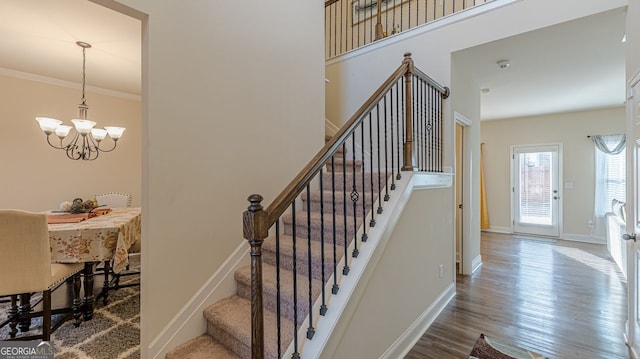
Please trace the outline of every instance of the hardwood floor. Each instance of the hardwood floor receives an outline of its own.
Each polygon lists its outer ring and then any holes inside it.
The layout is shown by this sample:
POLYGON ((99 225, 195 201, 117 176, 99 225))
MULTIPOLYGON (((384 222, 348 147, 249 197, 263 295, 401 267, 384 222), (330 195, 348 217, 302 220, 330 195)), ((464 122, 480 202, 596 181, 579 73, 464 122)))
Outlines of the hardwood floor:
POLYGON ((483 264, 472 276, 457 276, 456 296, 405 358, 410 359, 425 359, 466 358, 480 333, 534 351, 552 358, 607 358, 630 358, 623 336, 626 314, 626 285, 621 274, 609 256, 605 246, 566 241, 536 240, 501 234, 483 233, 481 248, 483 264))

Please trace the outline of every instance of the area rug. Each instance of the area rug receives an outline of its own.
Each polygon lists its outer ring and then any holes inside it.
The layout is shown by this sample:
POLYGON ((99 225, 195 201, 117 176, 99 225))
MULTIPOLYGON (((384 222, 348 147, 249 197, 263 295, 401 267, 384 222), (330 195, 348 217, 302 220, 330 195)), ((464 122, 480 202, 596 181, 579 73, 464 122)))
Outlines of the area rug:
POLYGON ((468 358, 469 359, 547 359, 545 356, 520 348, 504 343, 496 339, 488 337, 483 334, 481 334, 477 340, 468 358))
MULTIPOLYGON (((79 327, 75 328, 71 320, 67 321, 52 334, 50 342, 54 345, 55 359, 133 359, 140 358, 139 344, 140 340, 140 303, 139 286, 118 289, 109 293, 109 301, 106 306, 102 306, 102 300, 96 301, 93 320, 83 321, 79 327)), ((41 317, 32 321, 31 331, 26 333, 20 333, 17 335, 27 335, 41 330, 41 317)), ((0 304, 0 321, 5 317, 8 304, 0 304)), ((0 330, 0 339, 8 338, 9 327, 5 327, 0 330)), ((140 279, 131 277, 127 281, 140 279)))

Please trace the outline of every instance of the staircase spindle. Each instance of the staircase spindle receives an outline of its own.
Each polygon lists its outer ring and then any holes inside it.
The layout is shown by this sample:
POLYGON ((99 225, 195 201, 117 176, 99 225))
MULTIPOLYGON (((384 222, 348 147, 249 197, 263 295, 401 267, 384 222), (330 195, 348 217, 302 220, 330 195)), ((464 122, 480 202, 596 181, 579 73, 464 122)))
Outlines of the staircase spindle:
MULTIPOLYGON (((311 215, 311 191, 310 184, 307 184, 306 188, 307 204, 307 249, 308 271, 308 290, 309 320, 309 325, 307 329, 307 339, 312 339, 315 333, 315 330, 313 326, 313 291, 312 280, 313 276, 312 269, 312 243, 311 245, 312 238, 311 215)), ((294 296, 298 293, 294 292, 294 296)), ((297 312, 293 315, 297 316, 297 312)))
POLYGON ((376 107, 376 137, 377 143, 376 147, 377 151, 377 170, 378 186, 377 190, 378 196, 378 203, 377 214, 381 214, 383 211, 382 205, 381 184, 382 183, 381 178, 381 156, 380 149, 381 145, 380 136, 380 108, 379 103, 376 107))
POLYGON ((359 254, 357 237, 355 239, 355 234, 357 231, 357 203, 359 198, 359 194, 356 187, 356 176, 357 172, 356 168, 355 145, 355 131, 351 138, 352 148, 352 191, 350 195, 350 198, 352 202, 353 210, 354 244, 354 248, 352 252, 352 257, 357 258, 359 254))
POLYGON ((387 96, 384 97, 384 137, 384 175, 385 183, 384 187, 385 191, 384 201, 389 201, 389 195, 388 172, 388 134, 387 129, 388 131, 387 104, 387 96))
POLYGON ((294 200, 291 204, 292 224, 292 271, 293 293, 293 330, 294 352, 292 355, 292 359, 300 359, 298 338, 297 333, 298 325, 297 290, 297 233, 296 210, 296 203, 294 200))
MULTIPOLYGON (((368 121, 369 131, 369 144, 370 172, 371 170, 370 177, 370 186, 372 205, 372 209, 375 204, 374 186, 373 159, 373 149, 372 116, 371 111, 368 116, 369 122, 368 121)), ((370 227, 374 227, 376 223, 375 217, 377 216, 372 212, 371 218, 369 223, 370 227)))
MULTIPOLYGON (((360 124, 361 140, 361 149, 362 177, 362 185, 361 189, 362 193, 362 214, 363 224, 366 219, 367 213, 366 189, 365 180, 365 160, 364 151, 365 135, 364 124, 360 124)), ((363 231, 361 239, 361 242, 365 242, 368 240, 367 229, 367 225, 362 226, 363 231)), ((371 200, 373 203, 373 198, 371 200)))
POLYGON ((342 146, 343 154, 342 168, 343 178, 343 225, 344 235, 343 239, 344 249, 344 258, 343 275, 348 275, 350 269, 348 263, 348 235, 347 212, 347 202, 346 198, 347 184, 346 179, 347 175, 346 170, 346 142, 343 142, 342 146))
POLYGON ((276 323, 277 350, 278 354, 278 358, 282 358, 282 341, 281 318, 281 291, 280 272, 281 268, 280 263, 280 223, 278 220, 275 224, 275 241, 276 253, 275 257, 276 263, 276 314, 277 318, 276 323))
MULTIPOLYGON (((332 240, 333 258, 333 273, 337 273, 337 261, 338 263, 337 254, 337 239, 336 216, 336 201, 335 178, 335 155, 331 159, 332 195, 332 231, 333 236, 332 240)), ((332 294, 337 294, 339 289, 337 281, 337 276, 333 275, 334 281, 332 287, 332 294)))
POLYGON ((320 315, 324 316, 327 311, 326 298, 325 287, 324 283, 326 283, 325 272, 325 232, 324 209, 324 195, 323 186, 324 176, 323 169, 320 169, 319 176, 320 207, 321 221, 320 252, 321 250, 321 289, 322 303, 320 309, 320 315))

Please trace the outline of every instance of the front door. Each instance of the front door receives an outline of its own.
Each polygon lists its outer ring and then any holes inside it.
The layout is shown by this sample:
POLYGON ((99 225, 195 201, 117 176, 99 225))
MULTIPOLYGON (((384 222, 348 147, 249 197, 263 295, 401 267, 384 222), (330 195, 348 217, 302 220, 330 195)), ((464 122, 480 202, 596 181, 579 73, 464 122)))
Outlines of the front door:
POLYGON ((627 271, 628 315, 626 337, 627 343, 637 358, 640 351, 640 311, 638 307, 640 296, 638 282, 640 278, 640 245, 636 240, 636 234, 640 238, 640 163, 640 73, 629 83, 627 106, 627 155, 627 205, 626 230, 628 234, 624 236, 627 240, 627 271))
POLYGON ((512 146, 512 201, 513 233, 559 237, 559 205, 560 201, 559 178, 559 145, 524 146, 512 146))

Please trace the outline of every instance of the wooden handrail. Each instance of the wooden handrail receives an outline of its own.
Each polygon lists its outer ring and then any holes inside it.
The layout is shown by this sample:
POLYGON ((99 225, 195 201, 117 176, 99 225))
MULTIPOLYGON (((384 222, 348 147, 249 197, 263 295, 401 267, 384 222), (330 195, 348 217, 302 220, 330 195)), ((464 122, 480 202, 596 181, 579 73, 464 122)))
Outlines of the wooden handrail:
POLYGON ((248 198, 250 205, 243 215, 243 237, 248 240, 251 247, 251 270, 252 274, 251 285, 252 311, 252 359, 260 359, 264 358, 264 331, 262 277, 262 244, 269 234, 269 230, 281 217, 296 199, 307 187, 314 178, 333 157, 339 149, 362 123, 367 114, 374 110, 378 104, 397 83, 401 78, 405 78, 405 90, 407 95, 405 101, 406 110, 405 117, 405 161, 404 170, 412 170, 412 140, 411 117, 412 108, 411 93, 411 76, 417 76, 440 92, 443 98, 449 97, 449 89, 440 85, 415 67, 410 53, 405 53, 402 63, 369 98, 313 158, 305 167, 273 201, 265 210, 261 204, 263 197, 257 194, 253 194, 248 198))

